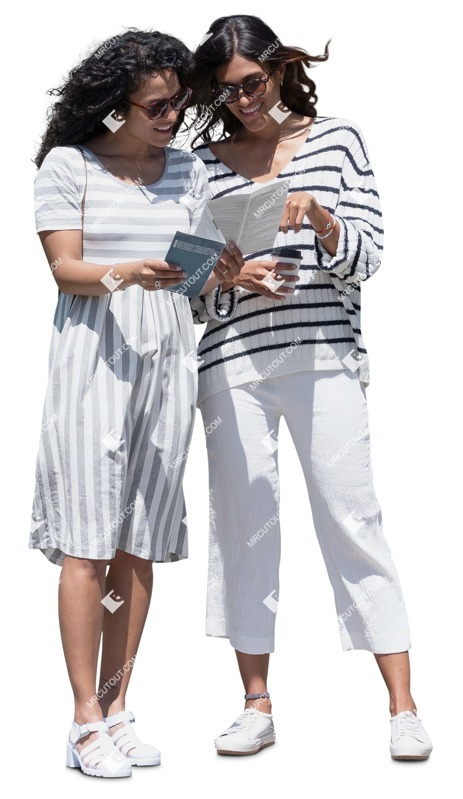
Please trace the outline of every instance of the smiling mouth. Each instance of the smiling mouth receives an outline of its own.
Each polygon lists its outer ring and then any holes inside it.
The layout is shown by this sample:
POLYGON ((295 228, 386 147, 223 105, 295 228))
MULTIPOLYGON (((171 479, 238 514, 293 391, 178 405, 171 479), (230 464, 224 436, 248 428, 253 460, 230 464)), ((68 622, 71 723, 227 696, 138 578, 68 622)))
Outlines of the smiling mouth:
POLYGON ((173 127, 173 123, 169 125, 154 127, 154 131, 164 134, 166 134, 171 132, 173 127))
POLYGON ((261 103, 255 103, 251 106, 247 107, 246 109, 242 108, 239 109, 241 114, 245 116, 253 116, 257 114, 259 112, 263 105, 263 101, 259 102, 261 103))

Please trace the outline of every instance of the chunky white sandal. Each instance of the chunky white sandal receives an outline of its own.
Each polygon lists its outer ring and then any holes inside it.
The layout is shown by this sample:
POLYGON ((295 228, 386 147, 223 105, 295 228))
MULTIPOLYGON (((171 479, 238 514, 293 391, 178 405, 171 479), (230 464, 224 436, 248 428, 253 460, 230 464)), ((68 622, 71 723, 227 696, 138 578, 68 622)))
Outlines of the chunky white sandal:
POLYGON ((133 725, 135 718, 132 712, 128 711, 120 711, 119 713, 105 718, 107 729, 120 723, 125 724, 110 737, 114 744, 130 763, 133 766, 155 766, 160 764, 161 760, 161 752, 155 747, 141 742, 136 735, 133 725))
POLYGON ((114 744, 104 721, 92 722, 80 725, 73 721, 69 739, 67 743, 67 751, 66 766, 72 768, 80 768, 85 775, 111 778, 128 777, 132 775, 131 765, 127 758, 123 756, 119 750, 114 744), (99 737, 80 750, 76 750, 76 745, 80 739, 93 732, 98 732, 99 737))

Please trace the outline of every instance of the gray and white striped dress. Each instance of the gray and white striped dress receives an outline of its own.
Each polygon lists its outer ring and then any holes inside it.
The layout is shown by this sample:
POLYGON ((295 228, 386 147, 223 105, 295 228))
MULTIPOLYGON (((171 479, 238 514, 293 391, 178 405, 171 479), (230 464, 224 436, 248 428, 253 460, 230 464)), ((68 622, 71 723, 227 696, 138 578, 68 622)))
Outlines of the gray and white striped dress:
MULTIPOLYGON (((146 292, 140 285, 100 296, 58 294, 49 358, 49 381, 45 401, 39 449, 29 546, 41 550, 51 562, 61 565, 65 556, 111 560, 117 548, 143 558, 158 561, 173 561, 188 557, 188 547, 182 480, 193 425, 197 394, 197 373, 190 353, 197 350, 188 298, 165 290, 146 292)), ((88 169, 83 230, 83 257, 86 262, 108 265, 147 258, 164 258, 175 231, 193 232, 208 196, 207 171, 198 156, 167 147, 164 173, 156 183, 146 186, 126 184, 111 174, 91 151, 85 148, 88 169)), ((85 164, 82 153, 75 146, 53 148, 39 169, 35 183, 36 231, 82 229, 82 199, 85 187, 85 164)))

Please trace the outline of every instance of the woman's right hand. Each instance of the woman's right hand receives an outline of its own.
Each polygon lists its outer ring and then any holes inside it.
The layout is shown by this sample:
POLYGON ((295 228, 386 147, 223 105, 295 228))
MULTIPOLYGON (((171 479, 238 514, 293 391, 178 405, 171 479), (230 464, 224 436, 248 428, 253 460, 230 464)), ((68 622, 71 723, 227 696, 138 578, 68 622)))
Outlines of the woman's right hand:
POLYGON ((132 285, 141 285, 145 290, 150 291, 164 289, 182 282, 186 279, 187 275, 179 266, 155 259, 146 259, 139 261, 117 264, 113 268, 113 275, 115 279, 122 278, 124 282, 119 288, 125 288, 132 285))

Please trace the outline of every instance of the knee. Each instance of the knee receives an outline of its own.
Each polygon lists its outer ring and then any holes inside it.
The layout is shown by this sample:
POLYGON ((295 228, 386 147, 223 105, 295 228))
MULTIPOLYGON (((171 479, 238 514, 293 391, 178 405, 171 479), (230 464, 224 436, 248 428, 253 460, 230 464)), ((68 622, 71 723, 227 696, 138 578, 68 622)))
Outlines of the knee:
POLYGON ((148 559, 142 558, 118 549, 117 548, 114 560, 117 564, 119 566, 126 569, 131 570, 141 575, 150 575, 152 572, 152 567, 153 561, 148 559))
POLYGON ((108 564, 107 560, 98 560, 83 558, 78 558, 71 556, 66 556, 63 564, 63 568, 66 572, 70 571, 75 575, 90 580, 100 580, 106 573, 106 569, 108 564))

